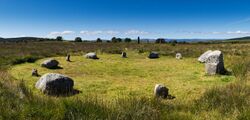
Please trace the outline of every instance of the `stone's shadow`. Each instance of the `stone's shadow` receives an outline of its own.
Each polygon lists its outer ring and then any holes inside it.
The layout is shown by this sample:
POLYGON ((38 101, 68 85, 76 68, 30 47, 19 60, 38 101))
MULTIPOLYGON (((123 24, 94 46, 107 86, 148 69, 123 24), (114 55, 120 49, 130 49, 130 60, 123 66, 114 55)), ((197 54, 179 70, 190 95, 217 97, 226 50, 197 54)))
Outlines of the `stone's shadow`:
POLYGON ((56 67, 55 67, 47 68, 53 70, 59 69, 63 69, 63 67, 58 66, 56 67))
POLYGON ((218 72, 219 75, 225 75, 229 76, 232 75, 232 72, 227 70, 225 67, 223 70, 218 72))
POLYGON ((66 93, 46 93, 47 95, 57 97, 68 97, 76 95, 81 93, 83 92, 76 89, 73 89, 73 90, 66 93))
POLYGON ((232 72, 227 70, 226 68, 223 73, 220 74, 224 75, 228 75, 228 76, 232 75, 232 72))
POLYGON ((92 58, 90 59, 97 60, 101 58, 99 58, 92 58))
POLYGON ((41 77, 41 75, 39 74, 37 75, 31 75, 34 77, 41 77))

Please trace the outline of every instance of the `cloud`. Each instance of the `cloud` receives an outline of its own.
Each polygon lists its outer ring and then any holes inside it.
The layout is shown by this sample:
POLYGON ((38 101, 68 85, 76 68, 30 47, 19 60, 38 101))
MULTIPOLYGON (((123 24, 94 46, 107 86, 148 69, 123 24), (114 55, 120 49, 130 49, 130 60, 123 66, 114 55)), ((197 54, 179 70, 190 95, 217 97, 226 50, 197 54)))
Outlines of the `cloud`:
POLYGON ((195 31, 180 31, 181 33, 194 34, 211 34, 220 35, 235 34, 243 34, 247 35, 250 34, 250 32, 249 31, 245 31, 237 30, 239 31, 234 31, 220 32, 215 31, 211 32, 207 32, 195 31))
POLYGON ((76 33, 73 31, 64 31, 60 32, 54 31, 55 32, 51 32, 50 31, 49 36, 57 36, 70 35, 76 33))
POLYGON ((231 31, 227 32, 227 34, 250 34, 250 32, 248 31, 231 31))
POLYGON ((82 30, 84 31, 80 31, 80 34, 85 35, 101 35, 99 34, 108 35, 115 35, 121 33, 119 31, 115 31, 111 30, 103 31, 100 30, 94 31, 82 30))
POLYGON ((127 35, 141 35, 150 34, 148 32, 137 30, 130 30, 124 33, 127 35))

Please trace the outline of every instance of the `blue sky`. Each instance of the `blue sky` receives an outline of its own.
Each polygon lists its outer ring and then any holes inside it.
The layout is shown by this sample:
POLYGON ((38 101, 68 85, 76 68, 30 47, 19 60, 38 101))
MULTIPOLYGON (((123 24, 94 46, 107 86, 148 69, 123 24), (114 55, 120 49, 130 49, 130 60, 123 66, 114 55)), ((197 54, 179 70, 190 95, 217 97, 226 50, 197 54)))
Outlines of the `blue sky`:
POLYGON ((73 39, 78 36, 82 37, 84 39, 95 39, 99 37, 105 39, 109 39, 114 36, 119 37, 128 37, 135 38, 140 35, 143 38, 217 38, 228 38, 246 36, 250 35, 250 1, 244 0, 0 0, 0 37, 20 37, 25 36, 48 37, 62 36, 66 39, 73 39))

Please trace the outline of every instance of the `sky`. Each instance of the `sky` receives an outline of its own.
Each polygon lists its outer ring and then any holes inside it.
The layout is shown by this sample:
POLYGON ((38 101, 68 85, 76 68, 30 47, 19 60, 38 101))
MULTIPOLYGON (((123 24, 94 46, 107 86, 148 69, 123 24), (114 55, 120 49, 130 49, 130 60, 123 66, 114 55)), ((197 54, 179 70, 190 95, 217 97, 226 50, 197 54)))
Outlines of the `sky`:
POLYGON ((113 37, 119 37, 123 38, 127 37, 132 38, 136 38, 139 36, 142 38, 162 38, 191 39, 195 38, 212 39, 219 39, 250 36, 250 1, 244 0, 0 0, 0 37, 26 37, 30 36, 37 37, 55 38, 57 36, 63 36, 64 39, 73 39, 76 37, 81 37, 85 40, 95 40, 96 38, 109 39, 113 37))

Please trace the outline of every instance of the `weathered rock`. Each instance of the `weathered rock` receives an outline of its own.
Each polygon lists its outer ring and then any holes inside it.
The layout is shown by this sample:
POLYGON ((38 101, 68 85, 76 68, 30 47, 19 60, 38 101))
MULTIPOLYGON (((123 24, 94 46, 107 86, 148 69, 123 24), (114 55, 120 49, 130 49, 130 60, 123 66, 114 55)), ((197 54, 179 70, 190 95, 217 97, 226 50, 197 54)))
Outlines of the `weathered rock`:
POLYGON ((37 82, 35 86, 35 87, 43 92, 43 93, 57 95, 62 95, 70 93, 73 89, 74 83, 74 81, 70 78, 66 76, 60 74, 52 73, 46 73, 48 74, 43 75, 37 82))
POLYGON ((48 59, 50 60, 46 60, 40 65, 43 67, 45 67, 51 69, 58 68, 59 62, 57 60, 53 59, 48 59))
POLYGON ((97 53, 87 53, 85 56, 86 58, 91 59, 99 59, 96 54, 97 53))
POLYGON ((207 55, 212 52, 214 51, 211 50, 209 50, 207 51, 201 55, 198 59, 199 62, 204 63, 205 63, 206 59, 207 59, 207 55))
POLYGON ((206 56, 207 58, 205 62, 205 70, 208 75, 221 74, 225 74, 226 70, 225 71, 224 64, 223 55, 221 51, 216 50, 216 51, 211 52, 206 56))
POLYGON ((167 98, 169 95, 168 90, 169 92, 169 89, 163 85, 159 84, 156 84, 154 90, 154 94, 156 97, 167 98))
POLYGON ((70 54, 67 54, 66 59, 66 61, 70 62, 71 61, 70 58, 71 57, 70 54))
POLYGON ((123 58, 127 58, 127 53, 126 52, 122 52, 121 57, 123 58))
POLYGON ((176 55, 176 59, 182 59, 182 54, 181 53, 177 53, 176 55))
POLYGON ((151 52, 148 57, 148 58, 153 59, 159 58, 159 53, 157 52, 151 52))
POLYGON ((35 77, 39 76, 37 69, 32 69, 32 76, 37 76, 35 77))

